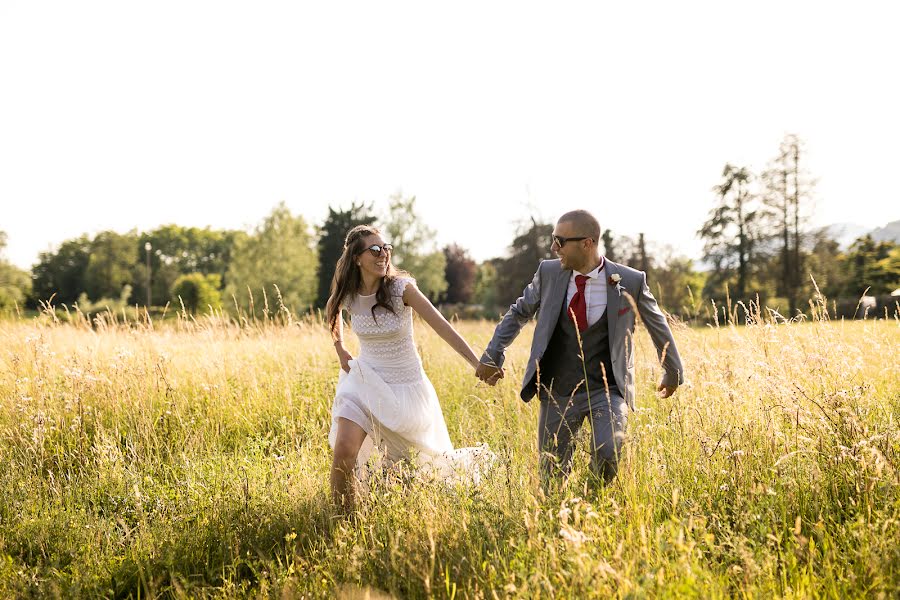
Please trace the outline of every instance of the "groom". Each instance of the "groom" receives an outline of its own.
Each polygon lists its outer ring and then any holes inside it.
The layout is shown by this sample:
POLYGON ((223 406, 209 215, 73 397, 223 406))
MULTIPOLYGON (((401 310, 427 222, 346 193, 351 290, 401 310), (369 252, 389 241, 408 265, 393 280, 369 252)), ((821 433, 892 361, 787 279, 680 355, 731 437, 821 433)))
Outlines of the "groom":
POLYGON ((543 260, 531 282, 499 323, 476 370, 476 376, 492 385, 501 377, 505 351, 529 319, 539 313, 520 396, 526 402, 537 394, 540 399, 538 434, 542 480, 547 481, 551 475, 568 473, 573 452, 572 441, 586 418, 591 422, 591 466, 594 473, 608 483, 615 477, 626 426, 629 408, 634 409, 634 347, 635 309, 639 312, 660 357, 664 371, 658 390, 663 398, 671 396, 683 379, 683 370, 670 328, 647 285, 645 273, 604 259, 597 248, 601 230, 597 220, 586 210, 575 210, 562 215, 554 228, 552 248, 560 260, 543 260))

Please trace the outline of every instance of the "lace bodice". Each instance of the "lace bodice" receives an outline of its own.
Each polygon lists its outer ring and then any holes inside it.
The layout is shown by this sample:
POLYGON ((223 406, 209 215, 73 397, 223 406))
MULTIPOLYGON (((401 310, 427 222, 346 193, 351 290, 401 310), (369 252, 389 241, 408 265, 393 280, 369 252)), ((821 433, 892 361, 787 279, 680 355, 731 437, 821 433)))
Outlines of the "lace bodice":
POLYGON ((376 308, 374 319, 371 310, 375 303, 375 295, 357 296, 351 300, 346 308, 351 316, 351 327, 360 340, 360 359, 365 361, 389 383, 414 383, 421 380, 422 364, 416 349, 413 334, 412 309, 403 303, 402 295, 407 285, 414 282, 413 278, 397 278, 391 285, 391 300, 395 311, 393 314, 382 307, 376 308))

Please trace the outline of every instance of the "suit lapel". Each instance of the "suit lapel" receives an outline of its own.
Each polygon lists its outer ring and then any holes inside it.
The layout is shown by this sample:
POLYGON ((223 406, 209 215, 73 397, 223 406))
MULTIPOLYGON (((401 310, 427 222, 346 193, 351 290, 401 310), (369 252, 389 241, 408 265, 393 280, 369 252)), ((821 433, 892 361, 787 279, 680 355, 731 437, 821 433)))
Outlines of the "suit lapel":
POLYGON ((626 300, 620 297, 621 296, 615 285, 609 283, 610 277, 614 274, 618 274, 618 265, 606 259, 605 266, 605 276, 607 288, 607 297, 608 333, 611 347, 614 339, 616 326, 621 302, 626 300))

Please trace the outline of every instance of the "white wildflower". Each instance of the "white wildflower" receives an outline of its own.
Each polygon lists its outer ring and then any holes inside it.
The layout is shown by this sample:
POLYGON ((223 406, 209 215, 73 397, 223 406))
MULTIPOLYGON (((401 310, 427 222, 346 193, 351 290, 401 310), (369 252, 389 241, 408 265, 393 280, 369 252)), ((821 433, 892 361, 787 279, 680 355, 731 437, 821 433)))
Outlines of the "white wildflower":
POLYGON ((587 535, 583 532, 575 529, 569 526, 565 526, 560 529, 559 535, 566 541, 570 543, 575 547, 579 547, 589 539, 587 535))

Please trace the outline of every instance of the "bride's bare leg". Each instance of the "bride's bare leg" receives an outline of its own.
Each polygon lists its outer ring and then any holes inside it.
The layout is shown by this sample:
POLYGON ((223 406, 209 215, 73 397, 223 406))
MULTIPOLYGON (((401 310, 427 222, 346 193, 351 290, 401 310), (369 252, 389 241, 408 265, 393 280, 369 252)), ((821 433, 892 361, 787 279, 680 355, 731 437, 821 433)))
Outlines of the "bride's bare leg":
POLYGON ((354 494, 352 477, 359 451, 366 437, 366 431, 355 423, 345 418, 339 418, 330 479, 332 499, 334 503, 344 511, 352 510, 354 503, 354 494))

